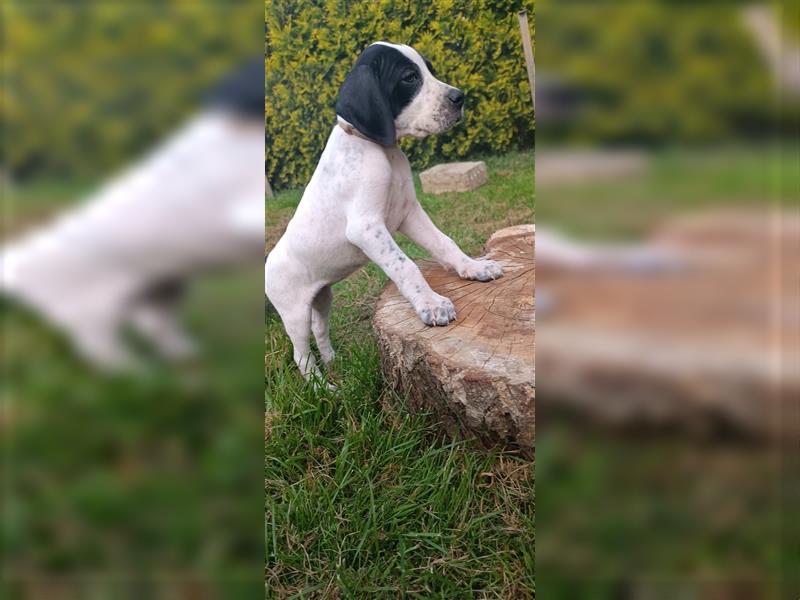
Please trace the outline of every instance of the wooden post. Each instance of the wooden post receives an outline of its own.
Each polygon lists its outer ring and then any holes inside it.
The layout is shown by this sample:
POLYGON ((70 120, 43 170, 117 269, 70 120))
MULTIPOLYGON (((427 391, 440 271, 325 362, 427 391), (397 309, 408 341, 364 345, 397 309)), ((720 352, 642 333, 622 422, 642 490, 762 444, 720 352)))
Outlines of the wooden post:
POLYGON ((267 198, 271 198, 274 197, 271 188, 270 184, 267 178, 265 176, 266 196, 267 198))
POLYGON ((532 100, 533 106, 535 111, 535 64, 533 51, 528 23, 527 12, 521 10, 518 14, 520 24, 520 28, 523 47, 532 100))

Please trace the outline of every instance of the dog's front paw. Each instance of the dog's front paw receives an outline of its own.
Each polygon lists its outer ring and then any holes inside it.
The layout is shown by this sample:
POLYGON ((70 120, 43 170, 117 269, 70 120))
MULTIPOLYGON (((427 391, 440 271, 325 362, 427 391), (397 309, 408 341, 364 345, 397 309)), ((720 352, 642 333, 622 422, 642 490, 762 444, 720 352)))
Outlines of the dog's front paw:
POLYGON ((426 325, 433 326, 445 326, 456 318, 456 311, 452 302, 447 298, 434 293, 433 295, 417 302, 414 307, 419 317, 426 325))
POLYGON ((486 259, 474 259, 467 263, 458 273, 461 278, 481 281, 483 282, 497 279, 502 275, 503 271, 499 264, 494 261, 486 259))

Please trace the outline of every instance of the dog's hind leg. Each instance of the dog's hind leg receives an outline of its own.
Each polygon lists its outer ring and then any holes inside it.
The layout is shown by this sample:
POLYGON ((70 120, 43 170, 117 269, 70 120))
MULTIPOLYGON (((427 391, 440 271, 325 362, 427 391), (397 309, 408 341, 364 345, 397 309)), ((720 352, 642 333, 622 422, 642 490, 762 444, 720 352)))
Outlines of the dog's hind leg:
POLYGON ((317 294, 312 303, 312 320, 311 325, 317 344, 323 362, 328 366, 334 359, 335 353, 331 343, 329 331, 329 318, 332 302, 332 291, 330 286, 324 286, 317 294))
POLYGON ((276 307, 281 315, 284 327, 293 345, 293 358, 304 378, 309 381, 324 382, 324 377, 316 365, 316 361, 310 347, 311 323, 311 302, 307 303, 296 303, 288 310, 282 310, 286 307, 276 307))
POLYGON ((174 360, 184 360, 190 358, 196 354, 196 346, 189 336, 185 332, 180 321, 179 311, 184 295, 184 287, 181 281, 167 281, 153 287, 144 295, 137 299, 131 308, 129 322, 138 333, 155 347, 162 356, 174 360))
POLYGON ((117 371, 135 369, 139 364, 137 358, 131 353, 124 343, 121 334, 121 320, 113 316, 95 314, 85 320, 61 324, 62 329, 67 332, 74 348, 86 361, 102 371, 117 371))
POLYGON ((334 389, 334 386, 325 383, 325 379, 318 367, 310 346, 310 338, 312 326, 312 306, 318 292, 316 286, 298 285, 299 277, 288 269, 285 263, 281 263, 274 251, 267 258, 265 269, 265 291, 267 298, 280 316, 285 330, 293 345, 293 358, 304 378, 323 388, 334 389))

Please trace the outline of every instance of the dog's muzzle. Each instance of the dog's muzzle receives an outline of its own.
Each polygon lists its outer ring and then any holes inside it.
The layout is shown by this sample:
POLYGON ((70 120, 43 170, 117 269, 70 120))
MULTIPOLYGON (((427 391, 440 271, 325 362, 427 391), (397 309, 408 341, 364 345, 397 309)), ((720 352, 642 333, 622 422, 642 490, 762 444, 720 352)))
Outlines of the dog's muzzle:
POLYGON ((448 92, 447 97, 451 104, 457 109, 462 109, 464 102, 464 93, 460 90, 456 88, 453 88, 448 92))
POLYGON ((451 124, 456 123, 463 119, 464 113, 464 102, 465 94, 459 89, 453 88, 447 93, 447 98, 450 112, 455 117, 451 124))

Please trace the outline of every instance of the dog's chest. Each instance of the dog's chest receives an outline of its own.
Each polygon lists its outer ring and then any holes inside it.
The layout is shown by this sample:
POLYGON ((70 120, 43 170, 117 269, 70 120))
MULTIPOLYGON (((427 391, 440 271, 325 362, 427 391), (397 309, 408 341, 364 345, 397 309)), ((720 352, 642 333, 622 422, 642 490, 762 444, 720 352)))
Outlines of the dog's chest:
POLYGON ((399 151, 389 154, 392 171, 391 182, 385 207, 385 223, 390 233, 395 233, 409 212, 411 201, 414 197, 413 182, 408 161, 399 151))

